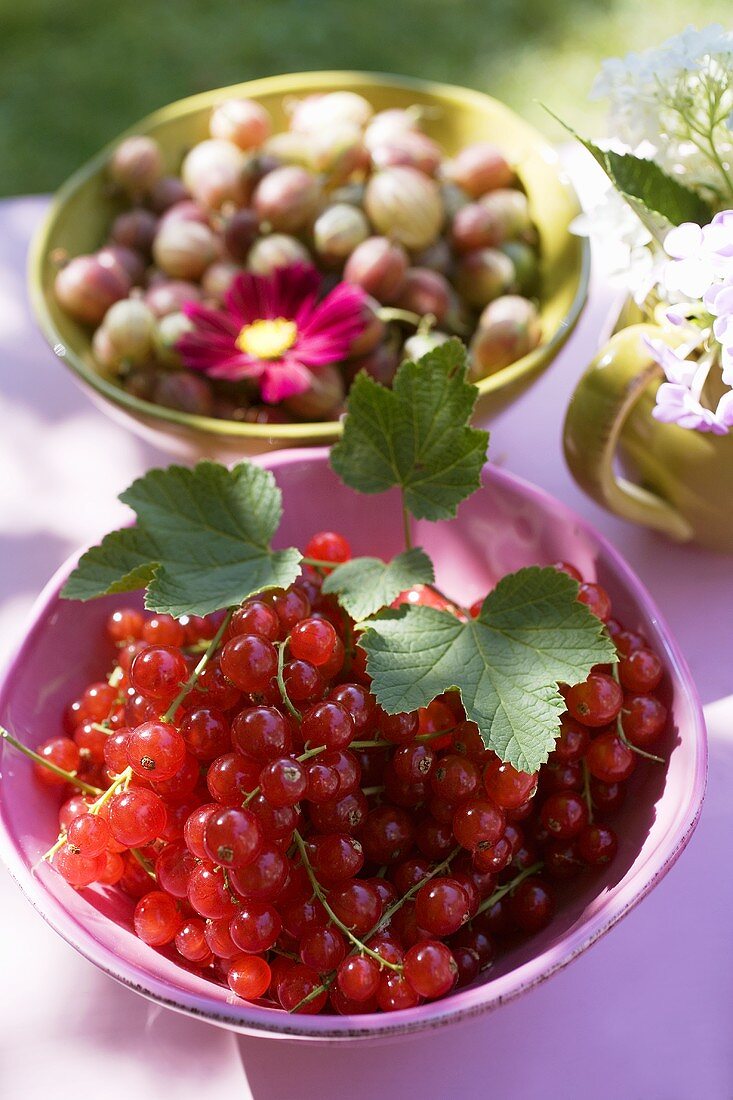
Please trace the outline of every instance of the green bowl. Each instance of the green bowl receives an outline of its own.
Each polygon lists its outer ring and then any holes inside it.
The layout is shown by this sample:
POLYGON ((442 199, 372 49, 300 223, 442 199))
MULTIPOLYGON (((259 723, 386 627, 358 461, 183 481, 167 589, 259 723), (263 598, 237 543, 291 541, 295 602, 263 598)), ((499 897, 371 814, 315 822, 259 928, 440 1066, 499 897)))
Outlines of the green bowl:
POLYGON ((451 155, 464 145, 478 140, 495 141, 518 170, 540 238, 541 262, 539 300, 544 341, 529 354, 479 382, 478 414, 484 419, 515 397, 534 374, 551 361, 577 320, 586 298, 589 267, 588 243, 570 233, 569 225, 579 211, 578 200, 554 150, 536 131, 501 103, 479 92, 448 85, 377 74, 335 71, 292 74, 260 79, 182 99, 148 116, 79 169, 60 189, 32 243, 29 262, 30 295, 40 327, 55 352, 98 405, 114 419, 165 450, 189 459, 205 456, 225 461, 282 447, 329 444, 339 437, 342 425, 337 421, 265 425, 244 423, 188 414, 136 398, 96 371, 91 355, 91 331, 68 317, 56 301, 53 289, 56 266, 51 258, 57 248, 72 256, 93 251, 105 240, 110 222, 119 209, 106 186, 105 168, 112 149, 129 134, 150 134, 160 143, 169 172, 177 172, 185 149, 208 136, 208 120, 214 105, 235 95, 255 98, 270 110, 277 128, 285 126, 284 99, 343 88, 365 95, 377 110, 420 104, 432 108, 424 129, 451 155))

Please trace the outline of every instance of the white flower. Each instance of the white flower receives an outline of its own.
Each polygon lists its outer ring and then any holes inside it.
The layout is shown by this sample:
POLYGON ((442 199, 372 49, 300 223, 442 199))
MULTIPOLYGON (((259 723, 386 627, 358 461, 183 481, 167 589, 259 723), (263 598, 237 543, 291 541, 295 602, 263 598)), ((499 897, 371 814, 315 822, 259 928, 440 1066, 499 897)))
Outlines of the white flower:
POLYGON ((732 188, 726 173, 733 156, 731 133, 733 126, 733 34, 716 24, 699 30, 690 27, 654 48, 605 61, 591 91, 591 98, 608 97, 610 104, 609 131, 623 144, 632 149, 644 140, 653 148, 657 162, 666 170, 694 186, 731 193, 732 188), (715 149, 701 148, 690 140, 689 124, 693 120, 697 127, 709 128, 715 149))
POLYGON ((655 249, 652 236, 630 206, 613 188, 609 187, 595 204, 572 222, 570 228, 575 235, 591 237, 601 263, 603 272, 610 282, 629 291, 638 303, 642 303, 658 280, 660 263, 664 258, 660 250, 655 249))

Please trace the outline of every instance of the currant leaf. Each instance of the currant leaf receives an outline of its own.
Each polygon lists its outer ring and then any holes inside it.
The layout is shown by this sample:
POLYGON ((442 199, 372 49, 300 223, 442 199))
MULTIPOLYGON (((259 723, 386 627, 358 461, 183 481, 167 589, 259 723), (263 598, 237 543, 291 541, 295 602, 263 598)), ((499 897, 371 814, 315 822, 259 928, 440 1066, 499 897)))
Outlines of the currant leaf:
POLYGON ((557 684, 584 681, 594 665, 615 660, 615 650, 600 621, 577 598, 578 582, 551 568, 530 567, 504 577, 484 601, 478 618, 463 622, 449 613, 420 605, 387 612, 370 622, 359 642, 366 652, 372 691, 387 714, 425 707, 441 692, 457 687, 468 718, 477 724, 485 745, 519 770, 532 772, 547 760, 558 732, 560 716, 566 706, 557 684))
POLYGON ((83 600, 147 585, 146 607, 176 616, 187 614, 202 615, 237 604, 254 593, 270 587, 287 587, 299 574, 300 553, 294 549, 273 551, 269 545, 282 517, 281 495, 271 472, 244 461, 231 469, 205 460, 192 469, 176 466, 151 471, 133 483, 119 498, 137 513, 137 526, 110 533, 100 544, 85 553, 63 589, 63 597, 83 600))
POLYGON ((355 621, 366 619, 391 603, 400 593, 417 584, 432 584, 435 578, 433 565, 427 554, 420 548, 414 548, 398 555, 388 562, 372 557, 355 558, 337 567, 323 582, 323 593, 337 593, 341 605, 355 621))
POLYGON ((404 362, 397 372, 391 391, 364 373, 358 375, 351 389, 342 440, 331 449, 331 467, 348 486, 364 493, 380 493, 398 485, 403 490, 405 505, 416 519, 443 520, 455 516, 458 504, 480 487, 480 474, 486 459, 488 432, 468 427, 478 390, 466 380, 467 357, 464 345, 456 338, 436 348, 416 362, 404 362))

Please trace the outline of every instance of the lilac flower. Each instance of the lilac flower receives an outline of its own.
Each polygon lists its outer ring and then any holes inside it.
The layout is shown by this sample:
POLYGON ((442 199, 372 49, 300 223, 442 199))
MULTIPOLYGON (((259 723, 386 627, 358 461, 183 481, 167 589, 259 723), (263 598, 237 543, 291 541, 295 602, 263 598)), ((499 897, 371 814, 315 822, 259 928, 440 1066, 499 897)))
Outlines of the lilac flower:
POLYGON ((718 416, 702 406, 699 400, 694 397, 687 386, 665 382, 658 388, 655 407, 652 411, 653 417, 662 423, 673 423, 683 428, 716 434, 727 434, 727 427, 719 421, 718 416))

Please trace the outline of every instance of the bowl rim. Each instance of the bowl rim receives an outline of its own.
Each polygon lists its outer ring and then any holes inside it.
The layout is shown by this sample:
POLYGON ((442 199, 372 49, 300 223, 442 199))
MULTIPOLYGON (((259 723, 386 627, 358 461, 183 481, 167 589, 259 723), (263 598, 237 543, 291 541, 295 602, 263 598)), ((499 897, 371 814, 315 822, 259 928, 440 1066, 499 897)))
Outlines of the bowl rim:
MULTIPOLYGON (((112 152, 122 139, 207 106, 229 94, 293 94, 292 84, 296 81, 302 91, 315 87, 339 87, 347 81, 435 94, 456 105, 465 104, 479 106, 487 104, 517 119, 534 137, 534 146, 548 166, 553 167, 561 185, 580 214, 581 208, 576 190, 562 168, 556 149, 528 122, 501 101, 481 91, 457 85, 392 74, 357 70, 317 70, 259 78, 181 98, 148 114, 116 136, 72 174, 53 195, 51 202, 30 243, 27 270, 28 294, 39 328, 53 351, 75 375, 77 380, 130 414, 217 437, 258 441, 277 439, 289 444, 335 441, 342 433, 342 419, 280 424, 254 424, 181 412, 135 397, 99 374, 72 348, 68 347, 56 328, 46 302, 43 278, 50 234, 64 205, 78 188, 103 168, 112 152)), ((521 358, 477 383, 480 398, 503 389, 550 363, 575 326, 584 307, 589 287, 591 254, 588 238, 577 237, 576 290, 569 308, 548 340, 521 358)))
MULTIPOLYGON (((629 595, 655 624, 669 673, 686 698, 692 719, 689 737, 694 741, 694 768, 685 800, 678 805, 673 824, 639 867, 622 878, 622 887, 612 903, 606 902, 557 944, 490 983, 458 991, 446 998, 394 1014, 371 1014, 357 1017, 289 1015, 244 1002, 225 1007, 193 992, 173 998, 167 985, 136 963, 122 964, 117 956, 74 920, 60 901, 50 895, 22 858, 6 824, 0 800, 0 856, 34 908, 62 938, 102 971, 157 1003, 244 1034, 334 1043, 352 1040, 385 1038, 414 1033, 466 1019, 495 1009, 537 985, 568 964, 601 937, 647 895, 680 856, 698 822, 705 790, 707 771, 707 745, 703 712, 687 663, 646 588, 617 550, 588 522, 544 490, 512 474, 487 464, 484 471, 489 480, 518 494, 534 506, 559 516, 595 543, 600 558, 611 564, 629 595)), ((0 710, 9 694, 16 667, 23 663, 59 595, 60 588, 83 551, 79 549, 64 562, 41 592, 29 614, 28 626, 20 644, 0 675, 0 710)), ((328 448, 316 448, 305 454, 296 449, 277 451, 258 460, 269 469, 309 461, 319 465, 328 458, 328 448)))

